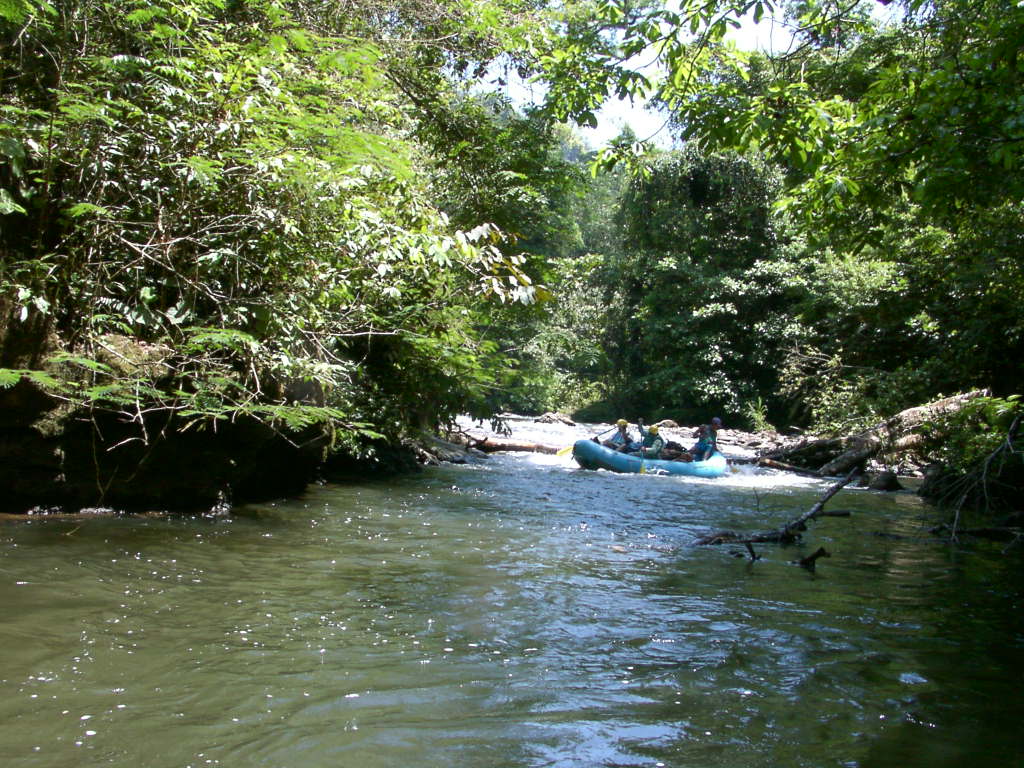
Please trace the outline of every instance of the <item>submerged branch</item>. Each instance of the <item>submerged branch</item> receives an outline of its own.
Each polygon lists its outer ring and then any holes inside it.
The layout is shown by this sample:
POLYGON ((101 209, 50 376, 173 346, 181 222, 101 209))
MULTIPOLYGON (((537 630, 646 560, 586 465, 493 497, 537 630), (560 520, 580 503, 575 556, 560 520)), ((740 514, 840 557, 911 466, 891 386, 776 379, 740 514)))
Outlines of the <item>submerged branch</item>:
POLYGON ((785 544, 795 542, 800 536, 800 532, 806 529, 806 521, 825 516, 849 516, 848 512, 827 513, 824 509, 825 504, 844 487, 851 482, 859 472, 855 467, 841 480, 832 485, 814 505, 804 514, 775 530, 757 533, 745 536, 729 531, 720 531, 702 537, 693 543, 698 545, 745 544, 749 550, 752 543, 774 543, 785 544))

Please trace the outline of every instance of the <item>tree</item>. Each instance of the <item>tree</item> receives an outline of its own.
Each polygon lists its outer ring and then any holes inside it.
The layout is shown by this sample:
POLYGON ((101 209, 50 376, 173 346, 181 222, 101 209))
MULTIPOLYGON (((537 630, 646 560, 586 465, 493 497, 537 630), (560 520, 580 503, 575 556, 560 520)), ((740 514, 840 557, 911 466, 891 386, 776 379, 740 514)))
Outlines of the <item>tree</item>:
POLYGON ((0 385, 28 376, 58 398, 135 417, 158 411, 177 415, 183 424, 248 416, 291 428, 318 423, 351 448, 384 431, 397 435, 479 406, 489 383, 473 321, 475 308, 490 298, 531 300, 535 289, 518 254, 500 249, 501 233, 486 221, 456 228, 432 200, 417 162, 402 94, 389 84, 387 56, 372 38, 343 36, 299 23, 316 15, 317 4, 199 0, 112 5, 83 0, 54 8, 27 0, 3 16, 3 106, 10 119, 0 129, 3 232, 0 293, 13 325, 37 323, 36 344, 55 356, 51 372, 20 368, 4 371, 0 385), (151 364, 114 367, 108 361, 116 338, 153 351, 151 364))
POLYGON ((791 268, 781 261, 771 209, 778 183, 776 174, 765 165, 736 155, 702 155, 692 148, 662 156, 651 164, 648 175, 635 178, 623 197, 620 212, 625 248, 606 262, 604 277, 610 316, 608 348, 621 387, 630 394, 631 406, 651 414, 690 419, 706 418, 709 409, 739 415, 746 402, 774 389, 776 368, 787 337, 786 293, 784 277, 791 268))
MULTIPOLYGON (((1008 243, 1020 233, 1024 136, 1018 52, 1024 29, 1024 12, 1013 3, 947 1, 904 4, 901 18, 884 26, 872 21, 859 3, 801 2, 787 7, 796 40, 788 51, 765 55, 738 51, 724 40, 725 30, 749 10, 757 17, 773 10, 771 2, 576 5, 561 44, 540 60, 554 87, 549 106, 557 113, 586 121, 596 97, 623 90, 658 95, 682 137, 710 151, 727 150, 756 153, 784 168, 785 194, 779 204, 794 244, 790 257, 802 263, 791 279, 801 326, 786 379, 792 395, 830 399, 807 405, 832 425, 841 411, 868 418, 880 407, 890 412, 955 389, 993 385, 1003 396, 1020 387, 1019 313, 1004 298, 1021 287, 1019 261, 1008 243), (656 81, 630 65, 653 57, 664 67, 664 77, 656 81), (563 84, 567 72, 586 73, 586 78, 563 84), (602 45, 586 45, 587 35, 600 35, 602 45)), ((613 148, 605 153, 606 163, 629 156, 613 148)))

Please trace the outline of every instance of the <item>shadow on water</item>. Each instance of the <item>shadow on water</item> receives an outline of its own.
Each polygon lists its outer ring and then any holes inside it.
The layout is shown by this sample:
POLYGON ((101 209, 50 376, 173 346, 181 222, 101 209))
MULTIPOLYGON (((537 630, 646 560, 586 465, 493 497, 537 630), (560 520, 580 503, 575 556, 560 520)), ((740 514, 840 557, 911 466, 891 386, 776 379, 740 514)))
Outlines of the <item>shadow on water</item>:
POLYGON ((926 536, 928 511, 912 496, 844 490, 831 504, 853 515, 814 522, 803 546, 760 547, 756 564, 724 547, 695 547, 692 540, 712 529, 761 530, 793 518, 814 503, 825 483, 749 472, 710 481, 585 472, 556 457, 502 456, 477 464, 441 467, 399 482, 313 488, 301 499, 243 509, 230 519, 98 519, 72 525, 49 520, 0 527, 0 641, 0 749, 8 766, 381 766, 953 766, 981 754, 1016 765, 1024 754, 1015 735, 1022 667, 1019 556, 1004 557, 994 548, 957 549, 926 536), (820 545, 833 553, 813 574, 791 563, 820 545))

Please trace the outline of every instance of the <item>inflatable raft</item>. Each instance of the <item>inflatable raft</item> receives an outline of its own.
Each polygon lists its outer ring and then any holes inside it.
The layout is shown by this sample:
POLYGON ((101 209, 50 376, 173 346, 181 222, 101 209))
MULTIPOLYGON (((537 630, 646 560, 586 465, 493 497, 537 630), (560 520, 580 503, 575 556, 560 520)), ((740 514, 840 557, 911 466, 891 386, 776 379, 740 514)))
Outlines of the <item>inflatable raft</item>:
POLYGON ((722 476, 728 472, 728 463, 721 453, 714 453, 708 460, 696 462, 684 462, 641 458, 639 456, 621 453, 605 447, 589 439, 584 439, 576 442, 573 447, 573 457, 583 469, 604 469, 621 473, 642 473, 684 475, 712 478, 722 476))

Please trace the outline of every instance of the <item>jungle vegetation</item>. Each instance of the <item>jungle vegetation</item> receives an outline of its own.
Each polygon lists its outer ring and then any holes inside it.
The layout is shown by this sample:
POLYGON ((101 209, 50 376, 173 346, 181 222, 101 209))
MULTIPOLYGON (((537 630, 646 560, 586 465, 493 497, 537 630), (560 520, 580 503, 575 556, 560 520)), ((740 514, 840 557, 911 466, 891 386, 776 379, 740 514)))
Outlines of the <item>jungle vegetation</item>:
POLYGON ((968 467, 1005 438, 1024 379, 1024 7, 1010 0, 903 0, 884 23, 867 0, 594 1, 549 4, 534 0, 0 0, 0 387, 33 386, 67 407, 116 413, 145 429, 147 414, 172 414, 181 429, 247 416, 284 430, 321 429, 333 448, 357 453, 379 438, 396 441, 450 422, 456 415, 569 410, 594 419, 623 415, 696 420, 714 410, 736 426, 843 432, 944 395, 983 387, 991 394, 961 419, 951 462, 968 467), (594 124, 599 104, 610 98, 650 99, 667 119, 675 149, 658 150, 627 130, 607 148, 588 148, 571 127, 594 124), (726 34, 747 15, 784 17, 793 41, 780 52, 739 51, 726 34), (537 82, 543 103, 512 102, 505 87, 513 79, 537 82))

